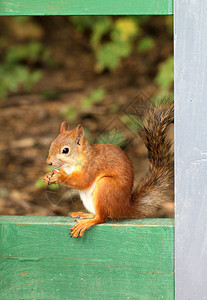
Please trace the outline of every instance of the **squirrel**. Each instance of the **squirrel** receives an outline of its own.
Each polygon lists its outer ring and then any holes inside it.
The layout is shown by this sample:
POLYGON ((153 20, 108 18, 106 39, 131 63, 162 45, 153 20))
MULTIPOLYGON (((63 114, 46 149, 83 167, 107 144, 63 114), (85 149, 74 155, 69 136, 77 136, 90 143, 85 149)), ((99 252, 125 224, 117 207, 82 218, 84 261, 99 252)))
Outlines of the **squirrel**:
POLYGON ((79 220, 69 231, 70 236, 75 238, 82 237, 85 231, 95 225, 106 222, 108 218, 113 219, 150 218, 157 217, 163 205, 173 201, 174 160, 171 151, 171 143, 167 138, 167 133, 168 125, 174 122, 174 112, 173 105, 162 105, 158 107, 147 107, 139 133, 148 151, 149 163, 150 163, 149 170, 147 174, 133 191, 134 173, 132 163, 126 153, 118 146, 111 144, 97 144, 91 145, 84 135, 83 127, 79 124, 74 131, 69 129, 69 125, 66 121, 62 122, 60 129, 60 133, 55 140, 51 143, 47 160, 48 165, 53 166, 55 169, 44 176, 43 181, 49 184, 54 184, 63 183, 79 191, 82 202, 89 213, 79 212, 72 212, 71 217, 75 218, 88 219, 86 220, 79 220))

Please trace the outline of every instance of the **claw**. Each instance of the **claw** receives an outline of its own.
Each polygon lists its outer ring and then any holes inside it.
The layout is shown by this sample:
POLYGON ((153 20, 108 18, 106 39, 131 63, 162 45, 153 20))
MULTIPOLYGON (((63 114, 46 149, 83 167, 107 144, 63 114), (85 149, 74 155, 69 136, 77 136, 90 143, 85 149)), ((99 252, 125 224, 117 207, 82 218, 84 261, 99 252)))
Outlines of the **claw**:
POLYGON ((77 220, 77 223, 69 229, 71 231, 70 236, 71 234, 71 237, 77 238, 81 238, 84 234, 85 231, 95 225, 99 223, 100 223, 100 221, 96 219, 91 219, 93 220, 87 220, 81 221, 83 220, 77 220))

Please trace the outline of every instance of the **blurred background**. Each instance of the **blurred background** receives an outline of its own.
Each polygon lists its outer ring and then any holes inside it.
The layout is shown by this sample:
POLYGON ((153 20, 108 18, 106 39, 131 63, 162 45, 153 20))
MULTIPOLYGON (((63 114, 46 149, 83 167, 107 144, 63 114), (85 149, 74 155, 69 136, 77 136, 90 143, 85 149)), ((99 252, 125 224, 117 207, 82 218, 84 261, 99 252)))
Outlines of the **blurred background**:
POLYGON ((83 209, 77 193, 64 186, 55 185, 47 186, 42 182, 42 176, 49 170, 45 163, 50 143, 57 136, 61 122, 66 119, 74 129, 80 122, 84 127, 86 136, 91 142, 106 143, 115 143, 124 149, 132 160, 134 166, 136 183, 147 172, 148 163, 146 150, 137 133, 139 122, 130 112, 138 105, 138 99, 144 98, 148 99, 153 98, 157 101, 164 96, 173 94, 173 21, 172 16, 67 16, 53 17, 0 17, 0 214, 21 215, 67 215, 71 211, 83 209))

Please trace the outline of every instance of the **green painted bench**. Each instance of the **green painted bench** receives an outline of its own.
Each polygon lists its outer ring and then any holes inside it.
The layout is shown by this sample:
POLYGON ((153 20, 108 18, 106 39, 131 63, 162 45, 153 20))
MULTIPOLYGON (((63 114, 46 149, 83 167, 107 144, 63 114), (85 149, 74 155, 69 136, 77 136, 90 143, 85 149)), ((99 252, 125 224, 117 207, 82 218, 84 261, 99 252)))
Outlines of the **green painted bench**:
POLYGON ((152 0, 148 1, 144 0, 117 0, 119 1, 111 0, 43 0, 45 1, 39 0, 34 1, 32 0, 1 0, 0 5, 0 15, 58 15, 126 15, 167 15, 173 13, 173 0, 152 0))
POLYGON ((157 219, 131 220, 120 222, 110 222, 92 228, 86 232, 83 238, 79 239, 70 238, 67 231, 74 223, 73 219, 66 217, 38 217, 16 216, 1 216, 0 221, 1 247, 0 246, 1 279, 0 299, 89 299, 164 299, 169 300, 174 299, 174 270, 173 253, 174 221, 169 219, 157 219))

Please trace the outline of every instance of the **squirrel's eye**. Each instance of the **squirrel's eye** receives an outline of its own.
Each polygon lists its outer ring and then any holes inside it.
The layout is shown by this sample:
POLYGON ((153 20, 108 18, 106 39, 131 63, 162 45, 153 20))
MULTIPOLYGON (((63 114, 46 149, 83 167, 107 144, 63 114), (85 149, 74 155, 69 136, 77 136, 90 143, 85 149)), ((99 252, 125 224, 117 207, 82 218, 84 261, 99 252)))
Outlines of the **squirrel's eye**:
POLYGON ((69 148, 65 147, 67 148, 63 148, 62 151, 62 153, 65 154, 69 153, 69 148))

